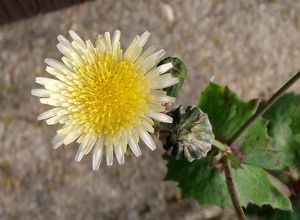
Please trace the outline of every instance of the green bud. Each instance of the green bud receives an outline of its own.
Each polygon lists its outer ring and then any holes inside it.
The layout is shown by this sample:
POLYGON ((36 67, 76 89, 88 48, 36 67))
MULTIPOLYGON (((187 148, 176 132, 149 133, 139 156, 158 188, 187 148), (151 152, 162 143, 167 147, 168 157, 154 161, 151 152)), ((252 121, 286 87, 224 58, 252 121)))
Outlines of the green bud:
POLYGON ((166 92, 167 90, 167 95, 174 97, 177 97, 179 94, 182 88, 182 87, 186 80, 187 76, 187 72, 185 64, 178 58, 176 57, 168 57, 164 59, 158 64, 158 66, 164 64, 168 63, 172 63, 173 64, 173 68, 168 71, 172 76, 178 78, 179 81, 180 82, 170 87, 164 89, 166 92))
POLYGON ((184 107, 182 106, 170 112, 170 114, 173 118, 173 124, 166 124, 162 123, 160 129, 160 138, 163 143, 164 149, 178 160, 185 159, 191 162, 196 159, 204 158, 210 150, 214 139, 214 135, 212 131, 212 127, 208 118, 207 114, 203 113, 198 107, 184 107))

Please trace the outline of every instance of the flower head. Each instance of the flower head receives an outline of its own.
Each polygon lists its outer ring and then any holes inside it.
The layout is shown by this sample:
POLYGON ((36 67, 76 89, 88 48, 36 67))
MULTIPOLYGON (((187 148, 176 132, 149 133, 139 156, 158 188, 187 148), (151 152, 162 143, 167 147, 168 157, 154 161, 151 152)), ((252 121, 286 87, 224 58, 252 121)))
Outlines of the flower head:
POLYGON ((128 145, 133 153, 137 156, 141 155, 139 144, 139 138, 152 150, 156 148, 155 144, 149 133, 154 133, 153 119, 167 123, 172 123, 172 118, 162 113, 165 109, 162 103, 175 102, 174 98, 168 96, 162 89, 178 83, 178 79, 171 76, 167 71, 172 68, 172 64, 168 63, 155 67, 166 51, 162 50, 155 52, 155 47, 149 47, 146 51, 142 52, 143 47, 150 36, 148 32, 134 38, 123 54, 120 43, 120 31, 116 30, 111 40, 109 32, 98 36, 95 47, 90 40, 84 41, 73 31, 69 31, 72 41, 70 42, 63 36, 59 35, 57 47, 63 55, 62 62, 48 58, 44 60, 48 65, 45 70, 57 79, 37 77, 36 82, 46 88, 32 90, 33 95, 40 97, 40 102, 55 107, 37 116, 39 120, 46 120, 47 125, 62 124, 62 128, 58 130, 52 141, 53 147, 57 148, 77 140, 80 145, 75 158, 78 162, 93 149, 93 169, 97 170, 100 165, 103 152, 105 149, 107 165, 112 165, 114 153, 120 164, 124 163, 124 156, 128 145))

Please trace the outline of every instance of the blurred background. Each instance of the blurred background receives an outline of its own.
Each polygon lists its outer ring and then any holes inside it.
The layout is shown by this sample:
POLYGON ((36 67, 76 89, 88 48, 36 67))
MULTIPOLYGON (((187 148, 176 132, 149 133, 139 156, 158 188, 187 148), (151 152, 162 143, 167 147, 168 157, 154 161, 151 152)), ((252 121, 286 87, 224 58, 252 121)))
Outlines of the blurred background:
MULTIPOLYGON (((120 29, 122 33, 121 41, 124 49, 136 34, 140 34, 147 30, 152 33, 148 45, 155 45, 158 49, 165 48, 168 56, 177 56, 186 63, 188 71, 188 78, 177 104, 195 104, 209 80, 213 77, 215 82, 228 85, 246 100, 257 97, 267 98, 300 68, 300 1, 288 0, 153 0, 142 1, 138 0, 100 0, 87 2, 51 12, 51 4, 55 4, 55 0, 42 2, 50 2, 49 8, 36 16, 26 19, 31 13, 18 14, 18 9, 13 15, 8 13, 11 8, 7 8, 4 0, 0 0, 1 23, 0 30, 0 219, 88 219, 184 219, 189 220, 212 219, 234 219, 234 213, 229 209, 223 210, 214 206, 200 206, 193 200, 182 200, 180 192, 175 183, 162 181, 166 172, 165 162, 161 158, 164 151, 161 147, 152 153, 147 147, 142 147, 143 155, 138 158, 128 156, 124 165, 120 166, 116 163, 111 167, 101 166, 100 171, 92 172, 91 155, 85 157, 81 163, 74 162, 77 144, 52 150, 50 140, 55 135, 56 126, 50 127, 35 120, 37 115, 49 109, 39 103, 37 98, 30 95, 31 88, 39 88, 34 82, 35 76, 46 76, 44 58, 61 58, 56 46, 59 33, 67 37, 68 30, 72 29, 85 39, 95 40, 98 33, 120 29), (20 21, 10 23, 15 17, 20 21)), ((300 93, 300 83, 291 89, 300 93)), ((54 8, 60 8, 60 4, 56 4, 54 8)))

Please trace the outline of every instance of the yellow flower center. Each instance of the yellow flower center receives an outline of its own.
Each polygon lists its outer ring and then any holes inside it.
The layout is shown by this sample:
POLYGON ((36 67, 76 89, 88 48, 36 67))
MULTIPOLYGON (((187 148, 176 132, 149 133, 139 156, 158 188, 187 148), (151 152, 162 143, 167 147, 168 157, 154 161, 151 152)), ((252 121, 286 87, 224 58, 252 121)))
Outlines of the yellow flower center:
POLYGON ((75 69, 77 76, 73 79, 71 87, 73 91, 70 92, 68 100, 71 106, 67 109, 71 112, 70 116, 73 124, 80 124, 84 126, 84 132, 90 134, 107 135, 111 137, 117 134, 124 129, 129 129, 138 123, 140 116, 144 115, 148 110, 148 102, 150 98, 149 82, 145 77, 143 72, 139 70, 137 66, 131 62, 122 60, 118 62, 109 54, 93 54, 84 64, 78 65, 75 69))

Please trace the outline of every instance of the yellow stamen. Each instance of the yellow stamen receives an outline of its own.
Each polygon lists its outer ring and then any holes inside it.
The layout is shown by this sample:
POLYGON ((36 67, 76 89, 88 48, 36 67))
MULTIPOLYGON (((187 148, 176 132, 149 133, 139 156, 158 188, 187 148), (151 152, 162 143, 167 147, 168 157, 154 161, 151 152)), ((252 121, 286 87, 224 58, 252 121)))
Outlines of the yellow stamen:
POLYGON ((85 133, 100 135, 106 135, 112 137, 116 135, 121 131, 125 129, 129 129, 137 123, 140 117, 148 111, 148 104, 151 97, 149 87, 149 83, 141 70, 134 63, 124 60, 117 62, 111 54, 103 53, 98 54, 90 53, 89 60, 85 55, 85 63, 75 67, 77 75, 70 82, 70 86, 74 91, 67 93, 67 102, 73 105, 76 104, 77 108, 69 108, 70 114, 70 118, 73 124, 80 124, 85 126, 85 133))

